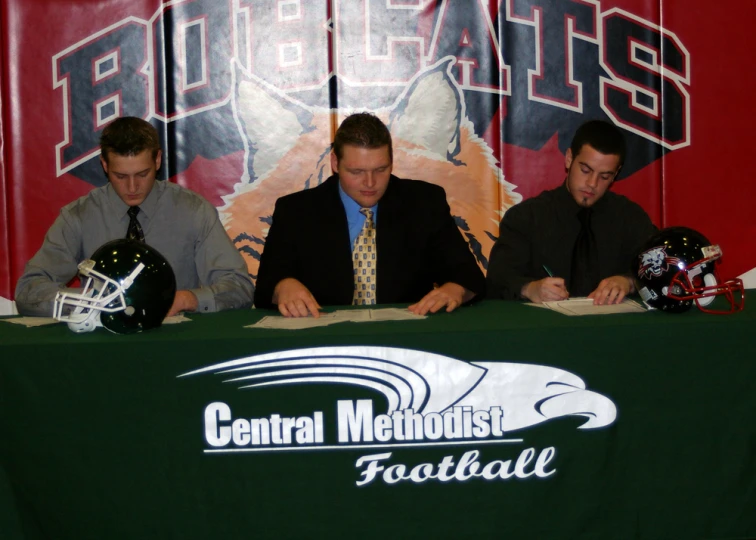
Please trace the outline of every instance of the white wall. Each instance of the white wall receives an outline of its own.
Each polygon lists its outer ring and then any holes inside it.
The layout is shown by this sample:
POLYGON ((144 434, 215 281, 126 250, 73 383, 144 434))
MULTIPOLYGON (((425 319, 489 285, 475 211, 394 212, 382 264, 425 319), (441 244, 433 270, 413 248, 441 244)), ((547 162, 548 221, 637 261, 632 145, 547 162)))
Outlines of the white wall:
POLYGON ((18 312, 16 308, 15 302, 14 302, 0 296, 0 316, 3 316, 17 314, 18 312))

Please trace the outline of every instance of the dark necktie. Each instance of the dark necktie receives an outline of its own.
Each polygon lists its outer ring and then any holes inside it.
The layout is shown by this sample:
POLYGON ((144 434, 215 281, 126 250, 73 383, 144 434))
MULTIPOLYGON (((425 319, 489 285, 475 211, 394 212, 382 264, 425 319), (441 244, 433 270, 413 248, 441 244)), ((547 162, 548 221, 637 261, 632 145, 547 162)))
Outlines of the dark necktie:
POLYGON ((145 242, 144 234, 137 218, 137 215, 141 209, 137 206, 131 206, 127 212, 130 218, 130 220, 126 236, 127 239, 143 243, 145 242))
POLYGON ((577 215, 581 223, 581 228, 573 249, 573 254, 571 270, 571 280, 568 288, 571 297, 581 297, 589 295, 597 287, 599 279, 598 255, 593 232, 591 226, 592 208, 582 208, 577 215))

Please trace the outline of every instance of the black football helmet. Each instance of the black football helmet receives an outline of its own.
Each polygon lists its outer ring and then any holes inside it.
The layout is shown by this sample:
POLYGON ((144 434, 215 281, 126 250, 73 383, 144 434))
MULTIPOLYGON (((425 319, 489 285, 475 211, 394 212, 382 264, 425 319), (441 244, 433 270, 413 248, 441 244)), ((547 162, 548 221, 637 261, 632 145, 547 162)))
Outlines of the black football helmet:
POLYGON ((94 252, 91 258, 80 263, 78 267, 84 287, 82 291, 61 291, 56 295, 53 316, 57 319, 68 323, 69 328, 78 333, 91 331, 100 325, 115 333, 128 334, 159 327, 172 306, 176 291, 176 283, 174 273, 168 261, 157 251, 146 244, 126 239, 120 239, 106 243, 94 252))
POLYGON ((723 281, 719 279, 715 268, 723 253, 718 245, 713 245, 700 233, 687 227, 670 227, 662 230, 648 240, 634 261, 633 272, 637 289, 646 306, 668 312, 681 312, 689 310, 694 303, 700 310, 710 313, 729 313, 742 310, 745 298, 742 280, 734 279, 723 281), (714 310, 708 308, 716 296, 725 296, 730 308, 722 310, 714 310))

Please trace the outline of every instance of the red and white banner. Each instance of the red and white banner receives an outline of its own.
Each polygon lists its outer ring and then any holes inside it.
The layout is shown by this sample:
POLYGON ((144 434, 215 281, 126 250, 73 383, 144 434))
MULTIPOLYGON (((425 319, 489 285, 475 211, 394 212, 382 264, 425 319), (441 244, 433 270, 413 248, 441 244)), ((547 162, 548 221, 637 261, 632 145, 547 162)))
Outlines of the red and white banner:
POLYGON ((625 131, 630 153, 616 190, 643 205, 658 226, 685 225, 696 229, 723 248, 722 274, 729 278, 756 268, 754 201, 756 190, 742 166, 754 128, 750 102, 756 76, 748 65, 756 3, 736 0, 717 10, 706 0, 402 0, 175 0, 99 1, 7 0, 0 5, 2 161, 0 165, 0 297, 10 299, 25 263, 36 251, 61 207, 106 181, 98 160, 98 139, 104 126, 120 114, 149 119, 160 131, 165 154, 162 176, 199 192, 219 208, 226 228, 255 275, 276 197, 318 184, 330 174, 327 156, 332 134, 343 116, 357 110, 373 110, 389 124, 395 141, 395 174, 444 185, 452 211, 484 270, 500 219, 508 207, 564 181, 563 155, 577 126, 591 117, 608 119, 625 131))

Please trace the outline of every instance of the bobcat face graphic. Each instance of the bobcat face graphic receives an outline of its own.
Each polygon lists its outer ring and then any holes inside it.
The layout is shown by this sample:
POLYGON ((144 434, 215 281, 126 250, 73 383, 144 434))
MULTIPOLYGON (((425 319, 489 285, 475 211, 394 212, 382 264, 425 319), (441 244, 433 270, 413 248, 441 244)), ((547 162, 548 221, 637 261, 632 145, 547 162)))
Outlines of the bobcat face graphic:
MULTIPOLYGON (((490 148, 474 131, 472 123, 466 117, 463 96, 449 72, 454 59, 446 58, 417 75, 391 107, 372 111, 384 121, 391 131, 394 149, 393 174, 401 178, 417 179, 435 183, 445 188, 452 214, 482 269, 487 269, 487 257, 498 235, 498 226, 503 213, 522 199, 513 185, 506 182, 490 148)), ((253 76, 239 73, 235 99, 235 115, 245 143, 246 172, 220 209, 222 221, 234 243, 246 259, 250 275, 255 278, 277 197, 319 185, 332 174, 329 156, 332 139, 340 120, 354 111, 307 108, 253 76)))
POLYGON ((650 249, 644 252, 640 255, 641 261, 638 271, 638 276, 641 277, 645 276, 649 277, 651 276, 658 277, 669 270, 670 266, 677 266, 679 259, 674 257, 669 257, 666 252, 664 246, 659 246, 650 249))

